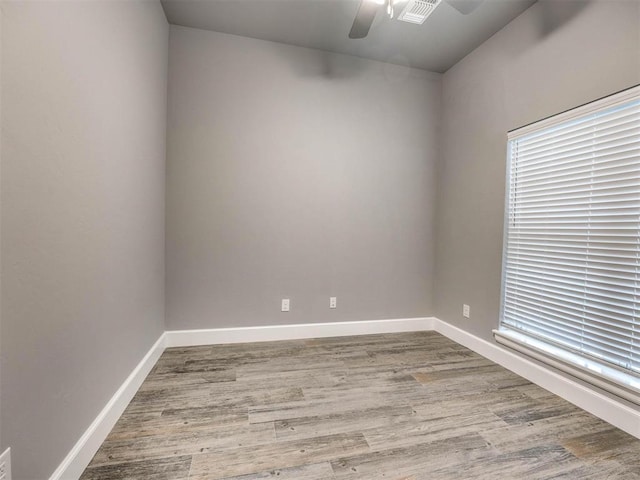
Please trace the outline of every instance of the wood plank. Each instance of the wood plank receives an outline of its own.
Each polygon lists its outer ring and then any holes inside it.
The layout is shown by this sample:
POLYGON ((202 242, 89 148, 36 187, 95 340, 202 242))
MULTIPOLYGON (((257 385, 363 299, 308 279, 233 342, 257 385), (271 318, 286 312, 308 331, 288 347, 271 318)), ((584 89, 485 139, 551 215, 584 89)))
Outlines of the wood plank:
POLYGON ((405 405, 361 409, 344 412, 280 420, 275 422, 276 439, 289 439, 312 438, 318 436, 361 431, 377 428, 386 429, 398 423, 407 422, 417 414, 412 407, 405 405))
POLYGON ((507 454, 503 454, 466 461, 454 466, 450 465, 445 468, 435 469, 420 478, 438 480, 448 480, 456 478, 474 479, 505 478, 511 479, 544 480, 552 478, 583 479, 590 478, 594 480, 598 479, 611 478, 603 475, 611 473, 611 469, 601 468, 590 468, 581 462, 565 449, 559 445, 550 444, 513 451, 507 454))
POLYGON ((326 462, 322 463, 312 464, 293 467, 272 469, 256 473, 231 477, 226 477, 225 480, 266 480, 270 479, 285 480, 331 480, 335 478, 330 463, 326 462))
MULTIPOLYGON (((603 433, 610 429, 610 425, 581 410, 577 410, 575 413, 537 420, 521 424, 511 425, 482 432, 482 436, 501 452, 509 452, 521 450, 523 445, 532 445, 557 444, 567 439, 582 435, 603 433)), ((640 454, 640 441, 636 439, 634 443, 640 454)))
POLYGON ((192 456, 181 456, 177 457, 173 457, 129 462, 113 464, 105 466, 91 466, 84 471, 80 480, 139 480, 143 479, 150 480, 187 480, 191 463, 192 456))
POLYGON ((168 431, 155 435, 119 440, 108 438, 93 458, 92 465, 97 466, 121 463, 143 459, 169 458, 179 456, 203 454, 210 452, 219 452, 241 448, 259 446, 273 442, 276 438, 272 422, 262 424, 223 427, 182 431, 168 431))
POLYGON ((429 472, 440 468, 453 467, 465 461, 474 461, 480 458, 491 455, 491 450, 486 441, 477 435, 468 435, 435 442, 418 444, 394 449, 376 450, 363 454, 342 457, 331 462, 336 478, 340 480, 354 480, 358 479, 377 480, 387 480, 391 472, 398 477, 409 476, 415 476, 419 477, 422 472, 429 472))
POLYGON ((188 409, 166 409, 161 412, 153 412, 145 415, 136 413, 123 415, 109 435, 109 440, 122 440, 178 433, 195 432, 202 429, 208 429, 233 425, 248 425, 248 409, 244 407, 225 407, 208 406, 188 409))
POLYGON ((343 454, 353 454, 369 451, 369 447, 362 434, 338 434, 291 441, 275 442, 254 447, 237 449, 194 456, 190 472, 190 480, 213 480, 259 472, 266 470, 280 468, 286 468, 324 462, 343 454))
POLYGON ((372 449, 395 448, 418 444, 427 443, 476 434, 485 430, 504 426, 505 422, 491 412, 479 412, 478 411, 423 420, 418 417, 406 422, 397 423, 383 428, 374 428, 363 430, 366 439, 372 449))

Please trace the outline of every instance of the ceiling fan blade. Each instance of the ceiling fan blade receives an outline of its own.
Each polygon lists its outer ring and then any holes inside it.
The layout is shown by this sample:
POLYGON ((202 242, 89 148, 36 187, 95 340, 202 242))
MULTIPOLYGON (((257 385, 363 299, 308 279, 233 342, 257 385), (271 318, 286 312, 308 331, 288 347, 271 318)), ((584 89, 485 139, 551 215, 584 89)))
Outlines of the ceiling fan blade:
POLYGON ((371 0, 361 0, 360 5, 349 34, 349 38, 357 39, 366 37, 373 22, 380 5, 371 0))
POLYGON ((464 15, 468 15, 477 9, 484 0, 447 0, 447 3, 464 15))

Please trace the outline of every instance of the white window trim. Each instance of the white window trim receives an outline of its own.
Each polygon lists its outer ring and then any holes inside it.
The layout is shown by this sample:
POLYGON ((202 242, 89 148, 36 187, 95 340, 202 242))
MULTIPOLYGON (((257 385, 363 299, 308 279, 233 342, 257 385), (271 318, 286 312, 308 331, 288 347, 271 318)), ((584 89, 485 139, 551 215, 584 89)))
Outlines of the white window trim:
MULTIPOLYGON (((500 318, 499 327, 493 331, 495 340, 500 344, 515 350, 631 402, 640 406, 640 377, 596 360, 588 358, 531 336, 525 335, 502 324, 500 318)), ((507 138, 508 144, 513 140, 547 128, 585 116, 591 113, 624 104, 640 97, 640 85, 638 85, 614 94, 508 132, 507 138)), ((504 311, 507 252, 507 238, 509 231, 509 198, 508 191, 511 175, 511 152, 507 151, 506 184, 503 247, 501 300, 500 309, 501 318, 504 311)))
POLYGON ((587 115, 593 112, 623 104, 637 97, 640 93, 640 85, 638 85, 614 94, 569 110, 515 129, 508 132, 507 137, 508 141, 522 137, 534 132, 550 127, 556 124, 567 122, 579 117, 587 115))

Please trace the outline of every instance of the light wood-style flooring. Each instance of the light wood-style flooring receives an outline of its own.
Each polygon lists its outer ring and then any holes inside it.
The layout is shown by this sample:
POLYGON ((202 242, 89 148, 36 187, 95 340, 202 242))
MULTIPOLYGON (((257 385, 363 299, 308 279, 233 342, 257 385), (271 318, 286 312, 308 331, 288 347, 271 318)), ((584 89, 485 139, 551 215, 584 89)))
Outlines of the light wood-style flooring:
POLYGON ((564 479, 640 479, 640 441, 435 332, 409 333, 167 349, 82 476, 82 480, 127 479, 162 480, 264 480, 365 480, 564 479))

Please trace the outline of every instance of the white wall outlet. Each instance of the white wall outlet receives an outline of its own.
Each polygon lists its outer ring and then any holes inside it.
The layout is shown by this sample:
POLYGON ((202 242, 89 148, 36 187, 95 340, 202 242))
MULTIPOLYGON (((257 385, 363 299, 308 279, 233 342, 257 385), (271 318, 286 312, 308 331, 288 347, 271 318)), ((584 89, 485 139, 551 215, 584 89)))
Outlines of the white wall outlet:
POLYGON ((468 318, 470 318, 470 306, 466 304, 463 304, 463 309, 462 311, 463 317, 468 318))
POLYGON ((10 451, 10 447, 5 452, 0 455, 0 480, 11 480, 11 470, 10 451))
POLYGON ((337 297, 330 297, 329 306, 329 308, 333 309, 337 308, 337 297))
POLYGON ((282 299, 281 306, 281 311, 284 312, 288 312, 290 309, 290 299, 282 299))

